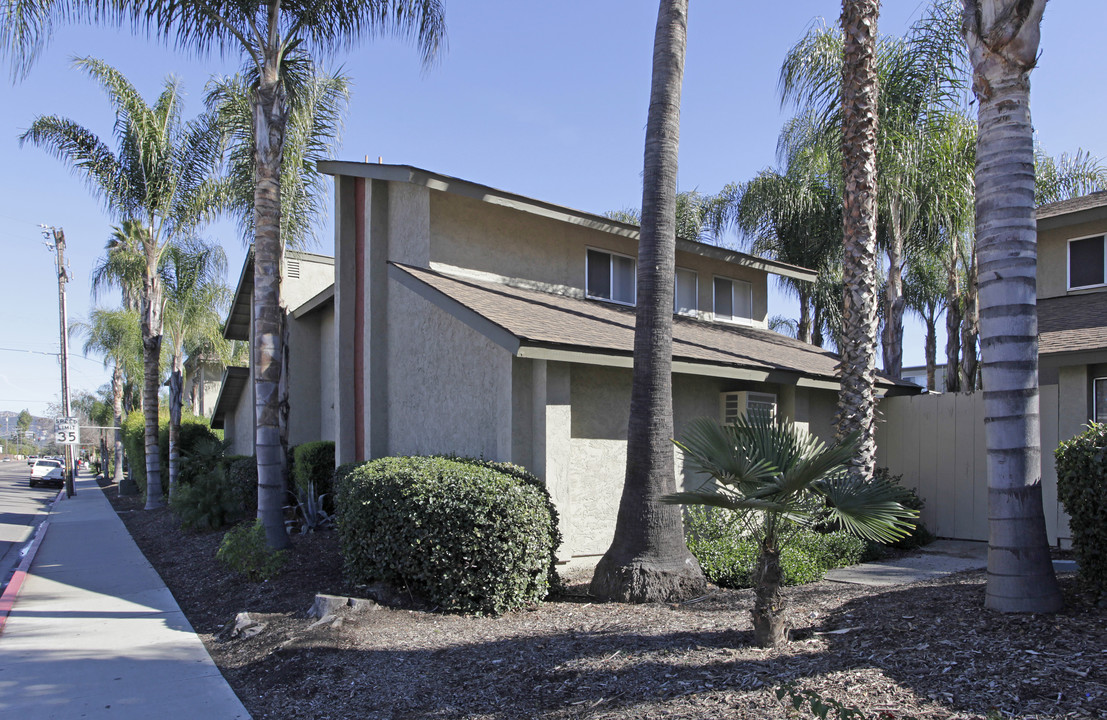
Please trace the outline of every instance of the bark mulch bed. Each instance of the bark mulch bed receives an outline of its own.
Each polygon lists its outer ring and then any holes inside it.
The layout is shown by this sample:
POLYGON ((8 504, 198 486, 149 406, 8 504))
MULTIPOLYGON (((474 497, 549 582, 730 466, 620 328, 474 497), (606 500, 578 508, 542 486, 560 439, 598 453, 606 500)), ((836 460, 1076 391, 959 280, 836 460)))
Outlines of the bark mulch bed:
POLYGON ((621 605, 590 602, 585 578, 569 579, 567 593, 535 608, 495 618, 448 615, 402 605, 340 611, 336 620, 320 623, 306 615, 316 592, 364 597, 367 591, 345 584, 334 532, 295 537, 286 568, 272 582, 251 583, 228 570, 213 558, 223 533, 183 533, 170 511, 145 511, 135 499, 118 497, 114 484, 103 488, 143 552, 164 579, 226 678, 254 718, 368 719, 445 718, 811 718, 809 705, 797 712, 774 692, 786 683, 857 712, 852 718, 1107 718, 1107 611, 1083 594, 1074 575, 1060 576, 1067 609, 1056 615, 1003 615, 983 610, 984 575, 978 571, 907 586, 875 588, 820 582, 788 590, 793 639, 783 651, 751 647, 750 591, 715 590, 705 597, 682 604, 621 605), (264 627, 257 635, 231 638, 228 628, 242 611, 264 627))

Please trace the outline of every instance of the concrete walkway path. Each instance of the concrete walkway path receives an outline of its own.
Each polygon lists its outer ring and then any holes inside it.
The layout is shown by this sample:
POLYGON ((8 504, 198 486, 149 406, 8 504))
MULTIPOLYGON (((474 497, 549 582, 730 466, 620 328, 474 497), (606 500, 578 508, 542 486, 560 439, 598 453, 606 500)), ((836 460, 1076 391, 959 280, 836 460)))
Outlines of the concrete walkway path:
POLYGON ((248 720, 248 713, 225 681, 162 580, 148 563, 93 478, 77 480, 75 496, 59 500, 52 509, 33 560, 20 567, 3 599, 8 600, 14 585, 19 592, 0 632, 0 717, 22 720, 96 718, 147 720, 248 720))
POLYGON ((830 570, 826 575, 827 580, 846 583, 879 586, 905 584, 927 580, 962 571, 986 569, 988 544, 983 542, 952 540, 938 540, 904 557, 888 561, 864 563, 858 565, 830 570))

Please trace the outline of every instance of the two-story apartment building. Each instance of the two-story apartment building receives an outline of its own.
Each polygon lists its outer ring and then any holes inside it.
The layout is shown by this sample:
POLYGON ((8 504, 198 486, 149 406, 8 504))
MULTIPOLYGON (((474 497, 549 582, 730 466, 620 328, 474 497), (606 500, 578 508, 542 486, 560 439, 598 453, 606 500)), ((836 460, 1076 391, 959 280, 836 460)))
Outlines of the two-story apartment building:
POLYGON ((1058 429, 1061 440, 1077 435, 1088 421, 1107 422, 1107 246, 1107 192, 1099 192, 1077 198, 1043 205, 1037 211, 1038 237, 1037 297, 1039 332, 1039 382, 1041 386, 1056 385, 1058 394, 1058 429))
MULTIPOLYGON (((637 227, 413 167, 326 161, 319 167, 336 178, 335 316, 335 430, 338 463, 402 454, 454 453, 516 462, 545 480, 562 519, 562 558, 602 555, 611 540, 624 474, 634 327, 637 227)), ((673 398, 676 435, 696 416, 732 417, 755 403, 830 438, 838 388, 836 355, 767 329, 768 280, 772 274, 813 281, 809 270, 683 239, 677 245, 674 315, 673 398)), ((916 385, 881 381, 886 392, 918 392, 916 385)))

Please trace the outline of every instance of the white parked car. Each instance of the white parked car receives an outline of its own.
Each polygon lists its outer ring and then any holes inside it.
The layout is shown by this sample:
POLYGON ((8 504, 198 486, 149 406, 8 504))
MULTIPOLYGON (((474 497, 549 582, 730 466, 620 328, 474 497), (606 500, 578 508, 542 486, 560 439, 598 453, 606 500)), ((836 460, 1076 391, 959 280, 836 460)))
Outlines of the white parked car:
POLYGON ((51 485, 64 486, 64 464, 58 460, 43 458, 36 460, 31 468, 31 472, 29 482, 30 487, 35 487, 39 485, 51 485))

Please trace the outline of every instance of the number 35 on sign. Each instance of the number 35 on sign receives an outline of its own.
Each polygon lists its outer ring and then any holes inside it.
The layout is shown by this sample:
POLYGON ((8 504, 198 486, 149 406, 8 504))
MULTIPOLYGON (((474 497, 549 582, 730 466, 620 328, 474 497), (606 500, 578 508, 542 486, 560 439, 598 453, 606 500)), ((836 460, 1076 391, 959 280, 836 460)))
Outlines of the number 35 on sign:
POLYGON ((59 444, 75 445, 80 443, 79 434, 79 423, 77 418, 56 418, 55 423, 55 442, 59 444))

